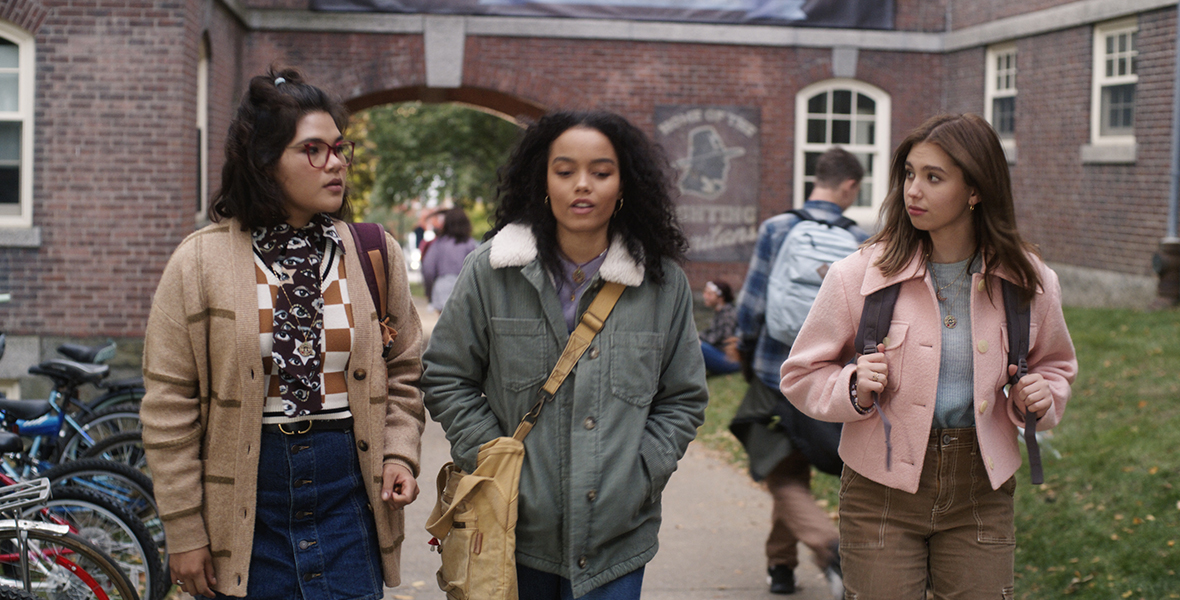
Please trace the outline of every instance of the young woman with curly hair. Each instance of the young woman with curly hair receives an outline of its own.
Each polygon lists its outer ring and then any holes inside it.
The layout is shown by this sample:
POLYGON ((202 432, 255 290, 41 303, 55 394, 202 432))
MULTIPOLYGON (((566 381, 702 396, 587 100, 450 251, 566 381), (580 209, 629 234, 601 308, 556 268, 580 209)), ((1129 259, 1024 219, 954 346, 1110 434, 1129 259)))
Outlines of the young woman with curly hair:
POLYGON ((186 593, 199 597, 268 599, 315 598, 380 599, 385 585, 398 585, 404 506, 414 501, 424 412, 415 384, 420 373, 421 324, 412 305, 399 245, 387 236, 387 309, 398 335, 386 353, 356 243, 342 220, 350 213, 345 188, 353 144, 342 136, 348 122, 343 106, 292 69, 274 70, 251 79, 227 136, 221 188, 209 209, 212 224, 188 236, 172 254, 155 295, 145 335, 143 437, 166 535, 173 581, 186 593))
POLYGON ((1007 161, 995 131, 977 115, 935 116, 905 138, 893 155, 890 189, 881 210, 883 228, 858 252, 832 266, 781 371, 781 392, 802 411, 824 421, 844 422, 839 451, 845 463, 840 488, 840 553, 846 596, 867 600, 922 598, 931 589, 934 598, 1013 598, 1015 538, 1013 493, 1022 459, 1016 431, 1031 411, 1041 431, 1056 426, 1062 418, 1078 365, 1063 315, 1058 279, 1018 233, 1007 161), (1027 373, 1009 388, 1017 366, 1009 366, 1006 314, 1001 279, 1017 286, 1020 303, 1029 303, 1030 329, 1027 373), (853 347, 866 295, 896 284, 900 285, 888 335, 874 351, 853 347))
POLYGON ((468 260, 434 331, 424 359, 423 387, 430 415, 444 426, 456 465, 471 473, 481 444, 511 433, 535 401, 582 313, 607 280, 627 287, 603 327, 526 438, 515 541, 520 599, 638 599, 645 565, 656 554, 661 492, 703 419, 707 396, 704 366, 692 314, 692 292, 678 262, 687 245, 676 221, 666 159, 648 137, 617 114, 564 112, 547 115, 526 131, 501 174, 495 223, 488 239, 468 260))

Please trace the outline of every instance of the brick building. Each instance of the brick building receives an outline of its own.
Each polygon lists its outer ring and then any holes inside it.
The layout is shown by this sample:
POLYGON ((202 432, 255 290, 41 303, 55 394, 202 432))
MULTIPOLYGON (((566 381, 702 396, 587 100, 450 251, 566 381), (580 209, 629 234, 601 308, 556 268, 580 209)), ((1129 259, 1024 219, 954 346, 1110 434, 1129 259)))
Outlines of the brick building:
MULTIPOLYGON (((758 161, 748 227, 801 201, 808 185, 807 155, 838 141, 871 163, 864 198, 850 215, 871 227, 886 184, 885 172, 892 146, 929 115, 945 111, 982 113, 1002 132, 1011 164, 1022 231, 1060 272, 1074 301, 1143 304, 1155 291, 1149 262, 1166 230, 1177 3, 1158 0, 894 0, 892 30, 581 19, 396 14, 312 11, 308 0, 0 0, 0 294, 11 293, 11 301, 0 305, 0 329, 10 334, 9 354, 0 365, 0 380, 15 378, 62 338, 126 339, 132 368, 156 282, 172 249, 202 222, 204 204, 219 180, 223 134, 246 81, 273 61, 297 65, 316 83, 341 95, 353 110, 404 100, 460 101, 514 117, 532 118, 551 108, 604 108, 619 112, 653 134, 660 107, 738 107, 757 115, 758 161)), ((744 260, 697 260, 686 266, 695 285, 719 275, 739 284, 744 260)))

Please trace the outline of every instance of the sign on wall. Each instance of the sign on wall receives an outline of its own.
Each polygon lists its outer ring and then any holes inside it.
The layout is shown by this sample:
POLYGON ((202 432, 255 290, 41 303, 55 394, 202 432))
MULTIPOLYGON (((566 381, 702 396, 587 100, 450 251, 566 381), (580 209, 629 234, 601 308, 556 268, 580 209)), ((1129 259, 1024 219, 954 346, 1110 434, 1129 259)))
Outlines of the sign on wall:
POLYGON ((655 138, 664 148, 677 172, 679 218, 690 243, 688 258, 695 261, 726 262, 747 262, 756 241, 760 182, 760 113, 758 108, 701 106, 657 106, 655 112, 655 138))
POLYGON ((312 10, 444 14, 582 18, 765 24, 874 29, 893 29, 894 0, 696 0, 689 2, 682 0, 311 0, 312 10))

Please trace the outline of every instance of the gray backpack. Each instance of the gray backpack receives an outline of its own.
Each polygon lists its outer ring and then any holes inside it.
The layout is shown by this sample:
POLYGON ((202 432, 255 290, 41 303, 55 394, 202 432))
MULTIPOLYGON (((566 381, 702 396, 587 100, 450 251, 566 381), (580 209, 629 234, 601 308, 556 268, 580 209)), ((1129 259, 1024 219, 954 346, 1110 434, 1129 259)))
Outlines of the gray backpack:
POLYGON ((767 287, 766 327, 770 336, 787 345, 792 345, 800 330, 830 265, 857 250, 859 242, 849 229, 857 223, 843 216, 832 222, 817 220, 803 209, 788 211, 800 219, 792 228, 780 247, 773 266, 767 287))

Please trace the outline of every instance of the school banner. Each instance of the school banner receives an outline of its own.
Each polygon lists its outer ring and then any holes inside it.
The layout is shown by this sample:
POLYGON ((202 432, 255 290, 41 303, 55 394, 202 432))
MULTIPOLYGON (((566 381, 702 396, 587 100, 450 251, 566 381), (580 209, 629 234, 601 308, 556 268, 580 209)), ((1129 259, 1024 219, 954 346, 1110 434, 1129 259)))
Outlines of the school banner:
POLYGON ((311 0, 311 9, 320 11, 383 12, 399 13, 584 18, 719 23, 736 23, 868 29, 894 29, 894 0, 311 0))
POLYGON ((755 107, 683 106, 657 106, 655 110, 655 139, 663 146, 676 170, 679 218, 690 244, 688 259, 697 261, 720 262, 747 262, 752 252, 757 235, 758 203, 760 184, 760 110, 755 107))

